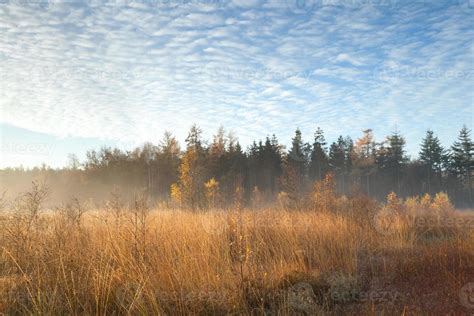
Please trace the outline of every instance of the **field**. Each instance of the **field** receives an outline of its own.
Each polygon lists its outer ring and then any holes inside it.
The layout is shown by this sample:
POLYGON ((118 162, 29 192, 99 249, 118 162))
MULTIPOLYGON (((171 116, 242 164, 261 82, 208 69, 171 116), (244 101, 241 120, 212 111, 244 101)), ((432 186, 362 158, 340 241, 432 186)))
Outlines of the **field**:
POLYGON ((474 256, 473 212, 454 212, 445 195, 402 201, 391 195, 387 203, 382 205, 363 197, 337 198, 329 209, 289 210, 279 206, 269 209, 245 209, 238 206, 232 209, 192 212, 188 210, 163 208, 151 209, 140 197, 127 207, 117 198, 108 202, 103 209, 87 210, 78 202, 49 210, 40 207, 46 193, 37 188, 3 209, 0 234, 2 249, 0 260, 0 312, 7 314, 180 314, 311 315, 368 314, 387 315, 436 314, 467 315, 473 308, 474 256))
POLYGON ((0 316, 210 315, 289 316, 373 315, 474 316, 474 0, 422 1, 364 0, 0 0, 0 291, 0 316))

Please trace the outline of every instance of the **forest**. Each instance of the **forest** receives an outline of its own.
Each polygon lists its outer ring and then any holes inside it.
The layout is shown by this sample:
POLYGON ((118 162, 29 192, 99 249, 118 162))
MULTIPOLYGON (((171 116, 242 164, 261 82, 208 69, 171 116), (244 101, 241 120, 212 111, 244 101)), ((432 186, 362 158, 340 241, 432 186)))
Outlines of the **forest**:
POLYGON ((70 155, 68 167, 55 169, 44 166, 31 169, 17 168, 7 168, 0 171, 1 189, 12 194, 27 190, 33 180, 44 180, 54 193, 51 200, 58 202, 71 197, 101 201, 112 191, 129 199, 138 192, 145 193, 150 200, 167 204, 188 207, 194 210, 212 207, 226 207, 234 204, 236 195, 247 205, 268 205, 280 199, 291 208, 304 208, 303 198, 315 183, 329 175, 335 184, 336 193, 343 195, 354 195, 363 194, 381 201, 392 191, 401 197, 405 197, 446 192, 457 208, 473 207, 472 188, 474 143, 467 125, 460 129, 457 139, 450 145, 443 145, 433 130, 428 130, 420 142, 419 153, 414 157, 409 157, 406 152, 404 138, 400 132, 394 132, 381 141, 376 141, 372 130, 368 129, 355 141, 349 137, 340 136, 333 142, 327 141, 321 128, 317 128, 311 141, 305 141, 300 130, 296 129, 289 148, 285 148, 275 135, 256 141, 244 149, 234 134, 220 127, 210 142, 203 139, 201 129, 194 124, 190 129, 183 149, 172 133, 166 132, 158 144, 146 143, 132 150, 107 147, 88 151, 85 161, 79 161, 75 155, 70 155))

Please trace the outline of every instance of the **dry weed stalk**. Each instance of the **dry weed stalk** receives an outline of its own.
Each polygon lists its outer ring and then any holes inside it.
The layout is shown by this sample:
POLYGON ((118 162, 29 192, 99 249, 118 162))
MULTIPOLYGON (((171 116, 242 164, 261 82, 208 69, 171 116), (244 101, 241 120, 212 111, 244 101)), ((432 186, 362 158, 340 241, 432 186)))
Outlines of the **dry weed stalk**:
POLYGON ((34 186, 32 192, 13 204, 12 210, 5 210, 0 237, 2 248, 0 259, 0 312, 8 314, 180 314, 292 314, 310 311, 326 314, 336 314, 355 310, 359 313, 379 313, 402 312, 412 302, 398 301, 388 305, 357 301, 357 297, 346 300, 346 295, 366 291, 382 291, 382 281, 397 285, 395 281, 404 278, 418 278, 429 272, 437 272, 432 277, 445 285, 442 290, 450 295, 469 280, 469 264, 473 258, 473 235, 466 226, 463 234, 456 234, 442 226, 418 227, 412 225, 418 217, 446 212, 446 216, 455 216, 445 196, 403 201, 392 195, 384 208, 396 208, 395 221, 406 224, 395 226, 395 237, 381 234, 370 219, 375 203, 360 196, 348 198, 336 197, 322 188, 318 189, 318 203, 328 203, 320 207, 326 211, 266 209, 244 209, 241 189, 236 191, 234 209, 225 211, 195 212, 188 210, 151 210, 145 196, 139 194, 128 207, 115 194, 102 210, 89 210, 76 200, 54 212, 43 212, 41 205, 47 195, 41 186, 34 186), (418 238, 413 239, 406 231, 415 231, 418 238))

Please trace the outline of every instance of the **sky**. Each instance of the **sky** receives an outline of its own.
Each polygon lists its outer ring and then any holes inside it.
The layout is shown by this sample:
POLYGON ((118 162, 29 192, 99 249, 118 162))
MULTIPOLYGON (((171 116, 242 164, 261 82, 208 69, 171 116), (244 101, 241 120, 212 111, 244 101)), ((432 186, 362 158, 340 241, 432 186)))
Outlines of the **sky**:
POLYGON ((205 138, 211 138, 220 125, 233 132, 244 146, 274 133, 283 144, 289 145, 296 127, 302 131, 304 140, 310 142, 317 127, 323 128, 327 141, 333 141, 341 134, 357 139, 364 129, 372 128, 378 141, 397 129, 406 139, 408 153, 415 159, 421 141, 427 129, 433 129, 446 147, 452 144, 463 124, 473 127, 474 69, 474 0, 469 0, 189 0, 0 0, 0 168, 23 165, 27 168, 45 163, 54 167, 66 166, 68 153, 74 153, 82 160, 87 150, 107 145, 128 149, 147 141, 158 142, 165 130, 171 131, 182 143, 193 123, 203 128, 205 138))

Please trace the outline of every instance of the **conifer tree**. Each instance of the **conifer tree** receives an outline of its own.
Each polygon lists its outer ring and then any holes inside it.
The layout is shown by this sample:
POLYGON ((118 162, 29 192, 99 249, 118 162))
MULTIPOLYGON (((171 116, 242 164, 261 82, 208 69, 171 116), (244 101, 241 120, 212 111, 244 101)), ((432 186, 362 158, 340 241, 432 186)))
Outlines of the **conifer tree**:
POLYGON ((438 138, 434 134, 432 130, 428 130, 425 137, 422 141, 421 145, 421 149, 419 155, 419 159, 423 166, 426 171, 426 177, 428 189, 428 193, 433 193, 432 189, 433 175, 439 180, 441 176, 441 172, 443 163, 443 158, 445 155, 444 150, 438 138))
POLYGON ((193 124, 191 128, 185 141, 188 149, 193 149, 197 151, 195 152, 202 153, 204 149, 203 145, 202 136, 202 130, 195 124, 193 124))
POLYGON ((315 133, 310 160, 309 169, 309 176, 312 181, 316 180, 318 181, 323 179, 326 174, 329 170, 329 163, 327 154, 326 143, 322 129, 318 127, 315 133))
POLYGON ((344 186, 345 180, 344 178, 345 174, 345 148, 344 139, 340 136, 337 142, 333 142, 330 147, 329 152, 329 163, 336 177, 336 184, 341 188, 341 192, 345 190, 344 186))
POLYGON ((371 176, 375 171, 376 168, 375 163, 375 154, 376 148, 373 133, 371 129, 363 130, 363 136, 357 140, 356 144, 354 148, 354 157, 355 157, 353 173, 360 178, 361 182, 365 182, 366 191, 369 196, 371 195, 371 176))
POLYGON ((264 187, 270 194, 275 195, 276 189, 277 179, 281 176, 282 172, 282 147, 279 143, 275 135, 272 135, 272 138, 267 137, 262 149, 262 164, 264 172, 264 187))
POLYGON ((206 174, 204 160, 204 149, 201 137, 202 132, 200 128, 193 124, 186 139, 187 147, 186 151, 183 156, 179 169, 179 176, 178 185, 172 188, 176 195, 180 197, 182 203, 190 207, 194 211, 201 206, 203 200, 203 185, 205 181, 206 174))
POLYGON ((470 135, 471 131, 465 126, 459 132, 458 140, 452 145, 451 150, 451 170, 459 177, 465 182, 467 182, 470 203, 472 206, 472 171, 474 168, 474 144, 472 140, 470 135))
POLYGON ((288 153, 288 165, 292 167, 297 174, 296 176, 299 178, 299 181, 303 181, 304 173, 305 175, 306 162, 305 147, 302 139, 302 135, 300 129, 296 129, 294 138, 292 140, 292 145, 288 153))
POLYGON ((387 170, 390 177, 394 180, 396 184, 397 191, 400 195, 401 187, 401 181, 406 163, 408 159, 406 155, 405 146, 406 143, 404 138, 400 134, 398 131, 392 133, 387 139, 388 146, 387 149, 387 170))
POLYGON ((163 138, 158 145, 159 151, 157 158, 157 174, 156 179, 159 192, 167 197, 170 193, 170 186, 178 180, 178 176, 180 160, 180 152, 181 152, 179 144, 175 137, 169 132, 166 131, 163 138))

